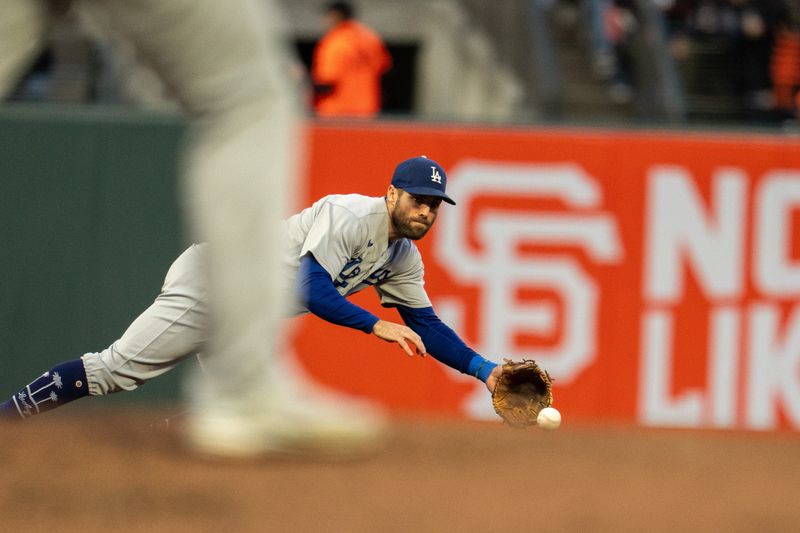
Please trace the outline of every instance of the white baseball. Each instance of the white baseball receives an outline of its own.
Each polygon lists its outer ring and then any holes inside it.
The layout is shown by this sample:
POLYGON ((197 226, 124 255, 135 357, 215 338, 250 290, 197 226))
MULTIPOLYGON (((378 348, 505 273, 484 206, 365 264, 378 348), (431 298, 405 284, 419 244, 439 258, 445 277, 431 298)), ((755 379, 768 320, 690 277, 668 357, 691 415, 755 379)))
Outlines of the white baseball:
POLYGON ((561 424, 561 415, 559 411, 552 407, 545 407, 539 413, 537 419, 537 424, 541 429, 553 430, 557 429, 561 424))

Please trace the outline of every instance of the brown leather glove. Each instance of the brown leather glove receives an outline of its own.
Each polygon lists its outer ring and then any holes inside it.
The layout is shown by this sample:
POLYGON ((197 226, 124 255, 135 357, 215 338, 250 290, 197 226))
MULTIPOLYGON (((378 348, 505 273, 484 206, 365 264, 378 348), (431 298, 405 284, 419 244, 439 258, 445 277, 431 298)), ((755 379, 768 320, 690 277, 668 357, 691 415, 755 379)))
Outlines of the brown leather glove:
POLYGON ((516 363, 506 358, 501 374, 498 378, 492 396, 492 403, 496 412, 509 426, 520 429, 537 424, 538 413, 545 407, 551 406, 553 401, 552 388, 552 378, 532 360, 524 360, 516 363))

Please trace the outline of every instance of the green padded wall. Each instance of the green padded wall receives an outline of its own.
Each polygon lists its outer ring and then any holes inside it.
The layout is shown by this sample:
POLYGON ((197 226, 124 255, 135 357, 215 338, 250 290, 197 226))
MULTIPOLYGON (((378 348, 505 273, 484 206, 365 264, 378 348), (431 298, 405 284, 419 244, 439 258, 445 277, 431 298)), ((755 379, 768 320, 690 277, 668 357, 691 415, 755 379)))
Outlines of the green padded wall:
MULTIPOLYGON (((178 157, 184 129, 180 117, 137 112, 113 108, 8 105, 0 107, 0 397, 4 398, 55 363, 107 347, 156 296, 169 265, 182 249, 180 214, 176 200, 178 157)), ((176 399, 179 379, 173 372, 135 391, 114 396, 120 400, 176 399)))

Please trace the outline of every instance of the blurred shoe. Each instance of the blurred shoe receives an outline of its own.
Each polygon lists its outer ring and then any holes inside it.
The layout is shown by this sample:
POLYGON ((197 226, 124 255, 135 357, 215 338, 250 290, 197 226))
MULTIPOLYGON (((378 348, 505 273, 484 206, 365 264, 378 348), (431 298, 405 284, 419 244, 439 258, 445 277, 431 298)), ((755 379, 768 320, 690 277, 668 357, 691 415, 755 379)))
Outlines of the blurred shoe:
POLYGON ((337 398, 335 402, 293 398, 279 408, 273 406, 259 413, 213 412, 193 413, 188 416, 187 430, 188 445, 195 451, 204 455, 233 458, 253 458, 266 455, 281 454, 335 458, 359 457, 379 450, 385 442, 388 428, 388 419, 381 411, 366 402, 337 398))

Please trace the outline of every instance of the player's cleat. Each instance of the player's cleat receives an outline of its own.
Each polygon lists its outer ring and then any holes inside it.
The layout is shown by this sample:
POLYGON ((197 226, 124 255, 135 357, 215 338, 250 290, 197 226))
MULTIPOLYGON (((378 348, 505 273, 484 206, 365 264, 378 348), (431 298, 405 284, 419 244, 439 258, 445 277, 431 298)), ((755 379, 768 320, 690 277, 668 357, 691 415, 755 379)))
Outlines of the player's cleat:
POLYGON ((385 443, 388 427, 386 415, 365 402, 350 400, 344 402, 338 399, 335 403, 307 400, 300 403, 296 402, 256 413, 206 412, 200 414, 190 413, 187 421, 186 436, 189 448, 202 455, 227 458, 254 458, 267 455, 282 454, 343 458, 358 457, 377 451, 385 443))

